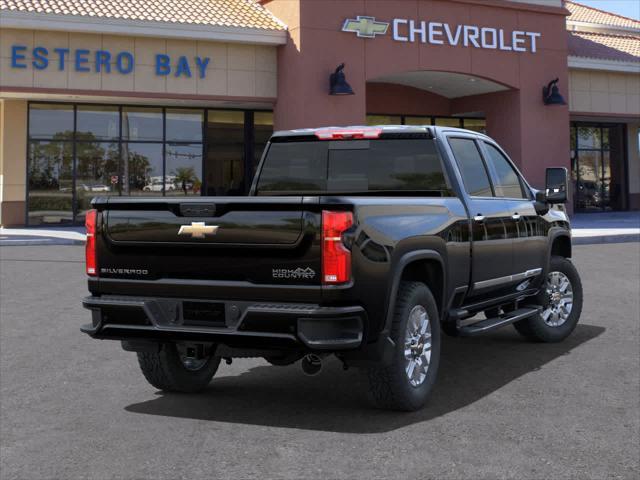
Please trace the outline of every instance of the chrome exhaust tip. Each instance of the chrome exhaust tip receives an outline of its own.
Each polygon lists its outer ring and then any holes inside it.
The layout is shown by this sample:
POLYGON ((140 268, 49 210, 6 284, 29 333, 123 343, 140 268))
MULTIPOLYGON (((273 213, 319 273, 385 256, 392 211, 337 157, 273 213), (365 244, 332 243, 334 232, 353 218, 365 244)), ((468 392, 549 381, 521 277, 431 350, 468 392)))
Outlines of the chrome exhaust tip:
POLYGON ((316 376, 321 372, 322 368, 322 359, 318 355, 312 354, 308 354, 303 357, 301 363, 301 367, 304 374, 308 376, 316 376))

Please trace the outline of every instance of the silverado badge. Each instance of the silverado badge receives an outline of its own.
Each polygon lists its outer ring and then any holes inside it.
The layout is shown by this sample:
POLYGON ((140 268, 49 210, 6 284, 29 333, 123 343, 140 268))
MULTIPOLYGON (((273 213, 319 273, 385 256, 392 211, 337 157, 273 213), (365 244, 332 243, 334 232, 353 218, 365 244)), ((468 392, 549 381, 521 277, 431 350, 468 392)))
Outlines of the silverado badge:
POLYGON ((217 226, 208 226, 203 222, 191 222, 191 225, 182 225, 179 230, 178 235, 191 235, 192 238, 205 238, 206 235, 215 235, 219 227, 217 226))

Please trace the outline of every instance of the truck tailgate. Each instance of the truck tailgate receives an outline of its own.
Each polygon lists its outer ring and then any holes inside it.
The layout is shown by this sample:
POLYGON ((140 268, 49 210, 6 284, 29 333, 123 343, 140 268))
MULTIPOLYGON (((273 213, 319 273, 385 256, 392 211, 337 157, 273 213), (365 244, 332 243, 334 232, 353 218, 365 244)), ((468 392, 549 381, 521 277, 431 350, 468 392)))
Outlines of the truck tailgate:
POLYGON ((157 199, 139 198, 95 199, 94 205, 102 215, 101 231, 98 236, 98 277, 143 280, 176 279, 240 281, 267 284, 319 285, 321 263, 318 233, 321 222, 317 199, 306 197, 219 197, 191 199, 166 197, 157 199))

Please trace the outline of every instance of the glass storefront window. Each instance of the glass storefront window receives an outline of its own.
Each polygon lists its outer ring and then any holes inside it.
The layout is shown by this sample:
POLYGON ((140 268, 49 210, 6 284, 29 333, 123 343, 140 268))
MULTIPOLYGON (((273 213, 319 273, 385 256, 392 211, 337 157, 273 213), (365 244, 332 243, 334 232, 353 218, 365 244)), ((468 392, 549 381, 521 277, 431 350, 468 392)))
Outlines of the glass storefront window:
POLYGON ((486 120, 478 118, 479 119, 471 118, 463 118, 463 128, 481 133, 486 134, 486 120))
POLYGON ((123 194, 135 196, 144 195, 162 195, 164 191, 176 190, 173 183, 166 182, 163 176, 163 143, 122 143, 122 150, 123 160, 125 160, 123 177, 129 181, 123 187, 123 194))
POLYGON ((94 196, 122 195, 149 196, 244 195, 249 187, 254 170, 265 146, 273 131, 273 113, 267 111, 217 110, 84 104, 47 104, 31 102, 29 106, 28 223, 34 225, 43 223, 62 224, 81 224, 94 196))
POLYGON ((29 225, 52 224, 70 224, 73 220, 73 144, 69 142, 39 141, 30 141, 29 146, 28 173, 28 221, 29 225))
POLYGON ((120 169, 120 159, 119 144, 115 142, 77 142, 76 147, 76 185, 77 221, 83 221, 86 210, 91 208, 90 203, 92 198, 96 196, 119 195, 120 169))
POLYGON ((163 114, 161 108, 150 108, 124 107, 122 111, 122 136, 123 140, 140 141, 163 141, 163 114))
POLYGON ((431 117, 411 117, 407 116, 409 117, 405 117, 405 124, 407 125, 428 126, 432 125, 431 117))
POLYGON ((486 134, 486 119, 482 118, 450 117, 417 116, 383 115, 367 115, 366 119, 367 125, 403 125, 426 126, 433 125, 447 127, 462 128, 486 134))
POLYGON ((577 137, 578 147, 580 149, 600 149, 602 144, 601 139, 601 129, 597 127, 578 127, 577 137))
POLYGON ((265 147, 273 132, 273 112, 254 112, 254 157, 252 177, 255 171, 261 158, 265 147))
POLYGON ((32 139, 54 139, 58 141, 63 140, 72 140, 74 129, 74 110, 72 105, 44 104, 38 104, 36 105, 31 105, 29 111, 29 137, 32 139))
POLYGON ((166 195, 200 195, 202 184, 202 171, 203 149, 202 144, 167 144, 165 157, 166 159, 166 181, 167 185, 166 190, 166 195))
POLYGON ((119 128, 120 116, 118 107, 104 106, 78 106, 77 111, 77 123, 76 140, 82 141, 105 140, 117 139, 120 134, 119 128))
POLYGON ((202 142, 203 132, 203 125, 204 113, 203 111, 188 109, 166 109, 166 140, 173 142, 202 142))
POLYGON ((205 194, 209 196, 232 195, 241 195, 246 191, 244 162, 245 156, 244 133, 244 112, 238 111, 208 110, 207 137, 207 149, 205 167, 207 173, 206 182, 207 188, 205 194))
POLYGON ((443 118, 435 118, 435 125, 437 126, 450 127, 461 128, 461 119, 457 118, 447 118, 441 117, 443 118))
POLYGON ((586 124, 576 123, 572 128, 572 178, 574 182, 575 207, 577 211, 585 211, 622 210, 626 208, 626 198, 624 194, 624 185, 626 181, 626 173, 624 161, 624 126, 620 124, 586 124))
POLYGON ((402 125, 402 116, 386 115, 367 115, 366 120, 367 125, 402 125))

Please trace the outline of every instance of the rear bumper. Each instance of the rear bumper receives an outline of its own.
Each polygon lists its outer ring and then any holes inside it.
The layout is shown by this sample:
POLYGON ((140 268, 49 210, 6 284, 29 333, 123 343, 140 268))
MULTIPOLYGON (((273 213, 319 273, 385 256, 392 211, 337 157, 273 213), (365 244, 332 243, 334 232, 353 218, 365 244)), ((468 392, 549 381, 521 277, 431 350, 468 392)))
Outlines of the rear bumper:
POLYGON ((330 351, 354 350, 361 346, 367 318, 364 309, 359 306, 337 307, 323 307, 311 304, 220 301, 206 302, 188 299, 102 295, 86 297, 83 301, 83 306, 92 312, 92 323, 81 327, 83 332, 97 339, 169 341, 196 341, 217 343, 239 348, 288 349, 330 351))

